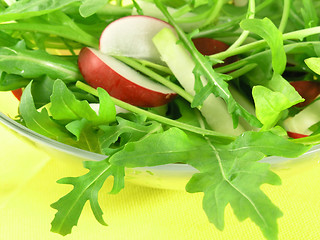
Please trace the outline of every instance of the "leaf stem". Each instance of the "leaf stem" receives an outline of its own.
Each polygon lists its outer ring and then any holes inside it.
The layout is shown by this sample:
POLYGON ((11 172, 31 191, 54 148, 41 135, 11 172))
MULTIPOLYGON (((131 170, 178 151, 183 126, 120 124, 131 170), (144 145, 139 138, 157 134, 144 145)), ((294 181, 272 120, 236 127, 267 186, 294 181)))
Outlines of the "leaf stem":
MULTIPOLYGON (((111 97, 114 103, 118 106, 132 112, 139 114, 144 115, 149 118, 164 124, 177 127, 187 131, 202 135, 214 136, 220 138, 229 140, 233 140, 236 139, 232 136, 224 134, 214 131, 197 127, 164 117, 150 112, 132 105, 115 98, 111 97)), ((77 83, 76 81, 76 86, 80 89, 85 91, 95 96, 98 96, 98 91, 90 86, 82 82, 78 81, 77 83)))
POLYGON ((295 143, 298 143, 306 145, 313 145, 320 144, 320 134, 316 134, 314 135, 313 135, 306 137, 294 139, 291 139, 289 140, 295 143))
POLYGON ((284 0, 283 14, 282 15, 281 21, 279 26, 279 30, 282 34, 283 33, 286 27, 290 13, 291 0, 284 0))
POLYGON ((193 96, 188 93, 183 89, 177 85, 151 70, 138 62, 130 58, 122 56, 113 56, 116 58, 126 64, 130 66, 148 76, 160 83, 169 88, 178 94, 186 100, 191 103, 193 100, 193 96))
MULTIPOLYGON (((251 50, 255 50, 265 46, 268 44, 265 40, 260 40, 255 42, 244 45, 234 49, 231 51, 227 52, 223 52, 212 55, 209 56, 209 58, 214 60, 217 59, 222 60, 228 57, 230 57, 236 55, 242 54, 251 50)), ((296 39, 301 40, 306 37, 309 36, 313 35, 320 34, 320 26, 316 27, 294 31, 289 33, 283 34, 283 40, 291 40, 296 39)))
MULTIPOLYGON (((230 64, 217 68, 215 68, 215 71, 219 73, 226 73, 239 69, 243 67, 251 62, 250 59, 252 59, 266 53, 271 51, 268 49, 264 51, 263 51, 253 54, 248 57, 244 58, 230 64)), ((297 47, 305 47, 309 45, 319 45, 320 47, 320 42, 318 41, 314 41, 310 42, 298 42, 285 45, 284 44, 284 49, 286 53, 293 49, 297 47)))
POLYGON ((46 24, 42 24, 36 23, 38 24, 22 23, 9 23, 5 24, 0 24, 0 29, 3 30, 11 30, 39 32, 43 33, 56 35, 61 37, 75 41, 83 44, 89 46, 93 47, 98 48, 99 44, 97 43, 100 42, 96 38, 85 32, 81 32, 81 33, 65 26, 52 25, 46 24))
POLYGON ((206 19, 202 25, 201 24, 201 28, 206 26, 214 22, 214 21, 218 16, 223 6, 226 2, 225 0, 217 0, 216 4, 212 7, 206 19))
MULTIPOLYGON (((217 26, 211 27, 209 29, 205 28, 200 30, 201 31, 193 36, 195 37, 201 37, 210 36, 218 32, 224 31, 229 28, 235 28, 242 19, 245 18, 245 14, 241 15, 241 16, 233 18, 232 20, 225 23, 217 26)), ((257 13, 261 11, 266 7, 271 4, 274 0, 265 0, 255 8, 255 13, 257 13)))
POLYGON ((247 73, 252 70, 258 66, 258 64, 254 63, 250 63, 252 64, 248 64, 237 70, 228 74, 228 75, 232 77, 230 80, 234 79, 243 75, 247 73))
MULTIPOLYGON (((236 48, 243 44, 243 43, 248 36, 249 35, 249 31, 246 30, 242 32, 240 36, 226 51, 226 52, 231 51, 231 50, 236 48)), ((254 19, 255 15, 255 0, 249 0, 248 9, 246 18, 249 19, 254 19)))

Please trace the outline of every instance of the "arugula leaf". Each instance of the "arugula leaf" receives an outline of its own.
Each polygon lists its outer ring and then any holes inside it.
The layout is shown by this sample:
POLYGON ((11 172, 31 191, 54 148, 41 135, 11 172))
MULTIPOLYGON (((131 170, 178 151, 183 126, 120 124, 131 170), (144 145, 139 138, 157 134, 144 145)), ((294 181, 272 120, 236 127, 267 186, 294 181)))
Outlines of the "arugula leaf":
POLYGON ((4 10, 5 11, 0 12, 0 22, 2 22, 21 19, 24 18, 28 18, 43 15, 63 8, 73 3, 78 2, 80 1, 78 0, 54 0, 56 1, 48 0, 32 0, 34 1, 26 0, 22 0, 16 2, 4 10))
POLYGON ((306 59, 305 58, 305 62, 307 65, 311 70, 319 75, 320 75, 320 57, 314 57, 306 59))
POLYGON ((279 74, 277 74, 275 73, 270 81, 267 81, 264 85, 274 91, 280 92, 281 93, 288 98, 292 106, 300 102, 304 101, 303 99, 291 84, 279 74))
MULTIPOLYGON (((24 21, 4 23, 0 25, 0 29, 5 30, 16 30, 26 32, 38 33, 42 33, 48 35, 53 35, 65 38, 71 40, 93 47, 98 48, 98 39, 94 36, 89 33, 91 31, 85 31, 72 19, 64 13, 60 11, 51 12, 44 17, 40 19, 36 18, 31 21, 24 21)), ((26 40, 26 37, 23 38, 26 40)))
MULTIPOLYGON (((308 28, 314 27, 318 26, 319 21, 319 17, 318 17, 316 8, 313 5, 313 1, 311 0, 302 0, 303 6, 303 8, 301 8, 301 14, 303 17, 305 23, 305 27, 308 28)), ((308 41, 315 41, 319 40, 319 37, 317 36, 310 36, 312 37, 308 37, 308 41)))
POLYGON ((269 170, 270 164, 259 162, 264 156, 271 155, 289 157, 296 157, 311 148, 303 145, 293 143, 271 132, 247 132, 240 136, 233 142, 227 145, 215 144, 209 140, 211 139, 185 133, 179 129, 175 128, 171 128, 163 133, 152 134, 140 141, 128 143, 122 150, 114 154, 110 158, 110 163, 116 165, 128 167, 137 167, 154 166, 179 162, 188 164, 201 171, 193 175, 186 187, 187 191, 192 193, 197 192, 204 192, 203 206, 210 221, 214 223, 218 229, 222 230, 224 225, 224 210, 227 204, 230 203, 238 219, 242 221, 249 217, 260 227, 267 239, 276 239, 278 231, 277 224, 277 218, 283 216, 281 212, 260 189, 260 186, 265 183, 276 185, 280 184, 281 182, 278 176, 269 170), (269 146, 272 141, 272 147, 269 146))
POLYGON ((256 110, 256 116, 264 125, 262 129, 268 129, 274 126, 278 121, 281 117, 282 112, 298 103, 305 101, 294 88, 291 84, 280 75, 278 74, 274 74, 273 78, 263 84, 265 86, 254 86, 252 91, 252 95, 255 102, 256 110))
POLYGON ((77 100, 73 93, 68 89, 65 83, 61 80, 56 80, 53 87, 53 92, 51 98, 51 102, 50 111, 54 119, 67 121, 78 120, 83 118, 88 120, 92 124, 98 125, 102 123, 107 124, 111 122, 115 121, 116 112, 114 104, 106 91, 100 88, 99 87, 98 91, 100 102, 99 116, 91 107, 88 102, 84 100, 82 101, 77 100))
POLYGON ((261 123, 253 115, 249 113, 239 104, 235 100, 232 96, 228 88, 228 84, 224 80, 222 76, 213 70, 212 65, 208 58, 199 53, 192 42, 190 37, 186 36, 186 35, 183 31, 177 24, 168 11, 162 4, 160 0, 155 0, 156 5, 166 17, 168 19, 169 23, 173 25, 182 42, 193 58, 196 64, 194 72, 196 80, 203 76, 209 82, 202 88, 198 87, 194 100, 191 107, 196 107, 202 104, 208 96, 212 93, 218 97, 222 97, 227 104, 228 110, 232 116, 234 127, 236 127, 238 123, 238 117, 241 116, 246 120, 253 126, 261 126, 261 123))
POLYGON ((92 152, 101 153, 101 144, 99 138, 102 133, 99 133, 97 126, 101 124, 108 124, 114 122, 116 119, 116 114, 115 105, 106 91, 98 87, 98 93, 100 102, 99 115, 92 109, 86 100, 77 100, 75 96, 68 88, 62 80, 56 80, 53 87, 53 91, 51 98, 50 112, 55 120, 58 120, 62 123, 66 124, 65 128, 75 136, 76 136, 77 142, 73 144, 78 147, 92 152))
POLYGON ((67 87, 62 80, 56 80, 54 84, 53 91, 51 98, 51 102, 50 111, 54 119, 59 120, 65 120, 69 121, 84 118, 88 120, 94 120, 97 118, 97 114, 95 112, 90 106, 87 101, 81 101, 77 100, 71 91, 67 87))
POLYGON ((197 154, 199 154, 199 149, 196 148, 199 143, 191 141, 185 133, 181 130, 177 128, 171 128, 166 131, 149 135, 141 140, 136 142, 130 142, 124 146, 123 150, 117 152, 110 157, 110 163, 116 165, 130 167, 130 168, 135 167, 154 166, 167 164, 179 162, 184 163, 191 157, 196 157, 197 154))
POLYGON ((120 117, 117 117, 118 124, 109 126, 105 125, 98 126, 104 133, 100 136, 100 141, 102 153, 106 155, 110 155, 122 149, 127 143, 137 141, 151 134, 163 131, 160 123, 154 121, 141 123, 130 121, 120 117), (117 141, 119 141, 116 147, 114 146, 117 141))
POLYGON ((252 92, 256 107, 256 115, 259 120, 264 124, 262 129, 264 130, 268 129, 272 127, 280 120, 281 116, 281 112, 292 106, 292 105, 286 96, 279 92, 275 92, 265 87, 261 86, 254 86, 252 92))
POLYGON ((32 93, 34 102, 37 109, 49 103, 50 101, 50 97, 52 93, 55 80, 52 79, 46 75, 44 76, 39 77, 41 78, 36 78, 33 80, 32 89, 32 93))
POLYGON ((97 122, 102 123, 110 123, 115 121, 116 119, 116 110, 115 105, 107 91, 102 88, 97 88, 100 105, 99 108, 99 116, 97 120, 97 122))
POLYGON ((75 120, 69 123, 65 126, 67 130, 77 137, 77 141, 74 145, 79 148, 90 151, 90 152, 101 153, 100 140, 100 136, 102 133, 91 123, 90 123, 87 119, 83 118, 79 120, 75 120))
POLYGON ((203 207, 208 217, 210 222, 214 223, 218 229, 223 230, 224 226, 224 210, 229 202, 237 218, 242 221, 250 217, 252 221, 258 225, 267 239, 277 239, 278 230, 277 225, 277 218, 283 216, 281 212, 260 189, 259 186, 265 183, 275 185, 279 185, 281 181, 278 176, 271 172, 268 164, 257 163, 256 161, 262 158, 263 154, 256 152, 249 152, 242 156, 235 158, 233 162, 226 161, 234 154, 216 152, 216 157, 220 162, 222 170, 222 174, 216 174, 219 169, 210 167, 204 172, 194 174, 185 189, 191 193, 200 192, 204 192, 203 207))
POLYGON ((272 127, 277 123, 281 116, 281 112, 300 102, 304 101, 302 97, 298 93, 281 75, 285 70, 287 62, 286 53, 283 44, 282 34, 275 26, 269 18, 265 18, 263 19, 249 19, 243 20, 240 24, 242 28, 257 34, 266 40, 271 50, 272 60, 273 75, 272 79, 259 83, 266 87, 258 86, 254 86, 252 93, 256 106, 256 114, 258 119, 264 124, 263 129, 268 129, 272 127))
POLYGON ((21 40, 18 44, 13 47, 4 47, 0 48, 0 70, 12 74, 20 75, 26 78, 35 78, 39 77, 43 75, 47 75, 52 78, 55 79, 59 78, 65 81, 75 81, 82 78, 80 74, 77 66, 75 63, 67 61, 64 59, 57 56, 53 56, 42 50, 30 50, 26 49, 25 43, 21 40))
POLYGON ((0 91, 5 91, 14 90, 19 88, 24 87, 30 82, 30 79, 28 79, 24 78, 19 75, 11 74, 7 74, 6 72, 0 71, 0 91))
POLYGON ((280 210, 275 206, 271 202, 259 188, 264 183, 275 185, 280 185, 280 178, 269 170, 269 164, 257 162, 262 159, 264 155, 268 155, 290 157, 296 157, 311 148, 300 144, 297 145, 271 132, 247 132, 227 146, 215 146, 211 145, 213 157, 218 163, 214 164, 209 162, 199 162, 196 158, 188 163, 201 171, 195 174, 187 185, 186 189, 190 192, 205 192, 203 206, 209 218, 218 228, 222 230, 224 225, 223 221, 224 209, 229 202, 239 220, 242 221, 249 217, 259 226, 264 235, 268 239, 277 239, 278 230, 276 220, 283 215, 280 210), (270 147, 270 142, 273 142, 272 147, 270 147))
POLYGON ((124 188, 124 167, 120 166, 114 166, 109 164, 107 159, 103 161, 90 161, 84 162, 84 167, 90 170, 87 174, 79 177, 69 177, 58 180, 58 183, 63 184, 70 184, 75 187, 66 195, 51 205, 51 207, 58 210, 51 224, 51 231, 60 234, 64 236, 71 233, 73 226, 76 226, 83 208, 86 202, 89 201, 92 210, 97 221, 103 225, 107 225, 102 217, 103 213, 98 202, 98 193, 107 178, 113 176, 114 179, 113 188, 111 192, 113 194, 117 193, 124 188))
POLYGON ((46 109, 44 107, 39 113, 34 105, 33 98, 31 92, 31 88, 32 82, 27 86, 23 92, 20 103, 19 108, 19 112, 24 122, 28 128, 37 132, 43 135, 53 139, 62 141, 63 138, 70 138, 70 136, 63 126, 60 125, 50 118, 46 109))
POLYGON ((277 29, 271 20, 267 18, 261 19, 246 19, 241 21, 240 25, 243 29, 257 34, 266 40, 271 49, 272 53, 272 63, 273 69, 275 73, 282 74, 284 71, 287 63, 286 56, 283 46, 283 40, 281 32, 277 29))
POLYGON ((98 11, 108 3, 104 0, 83 0, 81 5, 80 6, 79 11, 81 15, 81 16, 86 17, 90 16, 97 12, 98 11))
POLYGON ((12 37, 8 34, 3 31, 0 31, 0 46, 13 46, 17 44, 19 40, 15 38, 12 37))

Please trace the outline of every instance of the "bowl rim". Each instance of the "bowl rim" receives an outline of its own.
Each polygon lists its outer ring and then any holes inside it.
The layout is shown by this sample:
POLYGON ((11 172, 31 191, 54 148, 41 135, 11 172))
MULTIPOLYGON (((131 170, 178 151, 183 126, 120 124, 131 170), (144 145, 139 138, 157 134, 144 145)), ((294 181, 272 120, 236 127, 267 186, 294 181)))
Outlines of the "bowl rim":
MULTIPOLYGON (((78 158, 87 160, 96 161, 100 161, 105 159, 109 156, 101 154, 92 152, 68 145, 57 141, 40 134, 32 130, 17 122, 8 116, 1 112, 0 113, 0 123, 2 123, 10 129, 35 142, 43 144, 78 158)), ((300 159, 302 156, 305 157, 319 151, 320 149, 320 144, 318 144, 309 149, 307 152, 296 158, 289 158, 277 156, 268 156, 260 161, 271 164, 271 165, 280 164, 290 161, 294 161, 296 159, 300 159)), ((167 164, 165 165, 146 167, 147 168, 154 169, 156 168, 160 170, 169 166, 173 167, 175 169, 178 167, 182 168, 182 166, 195 170, 194 168, 186 164, 167 164)))
POLYGON ((48 145, 51 147, 64 152, 78 157, 92 160, 97 161, 103 160, 107 158, 107 156, 105 155, 100 154, 88 151, 68 145, 57 141, 40 134, 28 128, 12 119, 6 115, 4 113, 0 112, 0 122, 2 123, 10 129, 26 137, 27 138, 40 143, 43 144, 48 145))

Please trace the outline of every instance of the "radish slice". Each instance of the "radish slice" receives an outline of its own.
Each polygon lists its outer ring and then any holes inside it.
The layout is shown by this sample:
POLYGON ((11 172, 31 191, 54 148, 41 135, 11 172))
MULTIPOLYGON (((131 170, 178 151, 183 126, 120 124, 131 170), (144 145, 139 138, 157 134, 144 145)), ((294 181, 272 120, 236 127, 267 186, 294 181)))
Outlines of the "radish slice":
POLYGON ((295 106, 298 107, 304 107, 308 105, 312 102, 319 96, 320 92, 320 82, 310 81, 293 81, 295 82, 290 82, 290 83, 296 90, 300 95, 301 97, 305 99, 305 101, 300 103, 295 106))
MULTIPOLYGON (((192 39, 193 42, 197 50, 202 54, 206 56, 216 54, 225 51, 229 48, 229 45, 221 41, 215 39, 203 37, 199 38, 196 38, 192 39)), ((225 59, 224 58, 224 63, 219 63, 214 65, 214 68, 221 67, 225 65, 229 64, 238 60, 238 56, 233 56, 225 59)))
POLYGON ((289 137, 296 139, 301 138, 307 137, 309 135, 301 134, 297 133, 288 131, 287 133, 289 137))
POLYGON ((16 98, 20 101, 22 94, 22 90, 20 87, 19 89, 13 90, 11 91, 16 98))
POLYGON ((78 60, 78 65, 81 73, 88 84, 95 88, 100 87, 106 90, 111 96, 136 106, 145 107, 154 107, 166 104, 172 100, 177 94, 166 87, 153 81, 129 67, 125 64, 118 60, 95 49, 85 47, 80 52, 78 60))
POLYGON ((160 58, 160 56, 157 50, 152 42, 152 38, 163 28, 174 28, 166 22, 156 18, 147 16, 142 16, 136 15, 134 16, 129 16, 121 18, 109 24, 105 29, 102 34, 100 38, 100 51, 106 54, 111 55, 115 55, 124 56, 147 60, 153 62, 163 64, 160 58))

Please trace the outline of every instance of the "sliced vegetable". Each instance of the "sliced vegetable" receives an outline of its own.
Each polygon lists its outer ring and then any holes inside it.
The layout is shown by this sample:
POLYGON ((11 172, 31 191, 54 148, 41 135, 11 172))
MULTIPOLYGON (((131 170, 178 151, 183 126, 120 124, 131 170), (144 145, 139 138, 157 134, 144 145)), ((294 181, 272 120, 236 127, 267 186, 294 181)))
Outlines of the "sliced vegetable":
POLYGON ((13 90, 12 91, 13 95, 20 101, 22 94, 22 90, 20 87, 19 89, 13 90))
POLYGON ((296 105, 295 106, 300 108, 308 105, 311 103, 319 96, 320 92, 320 82, 312 81, 293 81, 295 82, 290 82, 290 83, 296 90, 301 96, 301 97, 305 99, 305 101, 300 103, 296 105))
POLYGON ((159 54, 152 42, 152 38, 162 29, 166 27, 173 29, 173 27, 166 22, 156 18, 147 16, 141 16, 138 15, 134 16, 130 16, 121 18, 113 22, 107 26, 101 35, 100 40, 100 48, 101 52, 111 55, 115 55, 131 57, 135 58, 148 60, 157 63, 163 63, 160 58, 159 54))
POLYGON ((295 139, 307 137, 308 135, 296 133, 294 132, 287 131, 288 136, 295 139))
POLYGON ((78 61, 79 68, 81 73, 88 84, 95 88, 100 87, 104 89, 112 96, 126 102, 136 106, 149 107, 161 106, 171 101, 177 94, 160 84, 152 81, 118 60, 95 49, 86 47, 81 50, 78 61))
MULTIPOLYGON (((196 38, 192 39, 192 41, 197 49, 200 53, 207 56, 219 53, 225 51, 229 48, 229 45, 221 41, 215 39, 203 37, 199 38, 196 38)), ((225 65, 229 64, 237 60, 237 56, 233 56, 225 59, 224 58, 224 63, 220 63, 215 65, 214 67, 221 67, 225 65)))
POLYGON ((320 107, 320 101, 316 101, 306 107, 297 114, 292 117, 289 117, 283 121, 283 124, 286 130, 290 132, 293 132, 301 134, 308 135, 312 134, 312 132, 309 128, 316 124, 320 121, 320 113, 319 115, 320 107))
MULTIPOLYGON (((154 37, 153 41, 160 53, 162 58, 167 64, 177 79, 187 92, 194 96, 195 94, 195 79, 194 70, 196 65, 189 53, 181 44, 177 44, 178 39, 175 33, 167 28, 162 30, 154 37)), ((231 116, 223 99, 210 94, 201 107, 200 110, 211 128, 217 131, 235 135, 237 135, 244 132, 244 128, 240 125, 235 129, 233 127, 233 121, 231 116)), ((203 77, 202 80, 205 85, 206 81, 203 77)))

